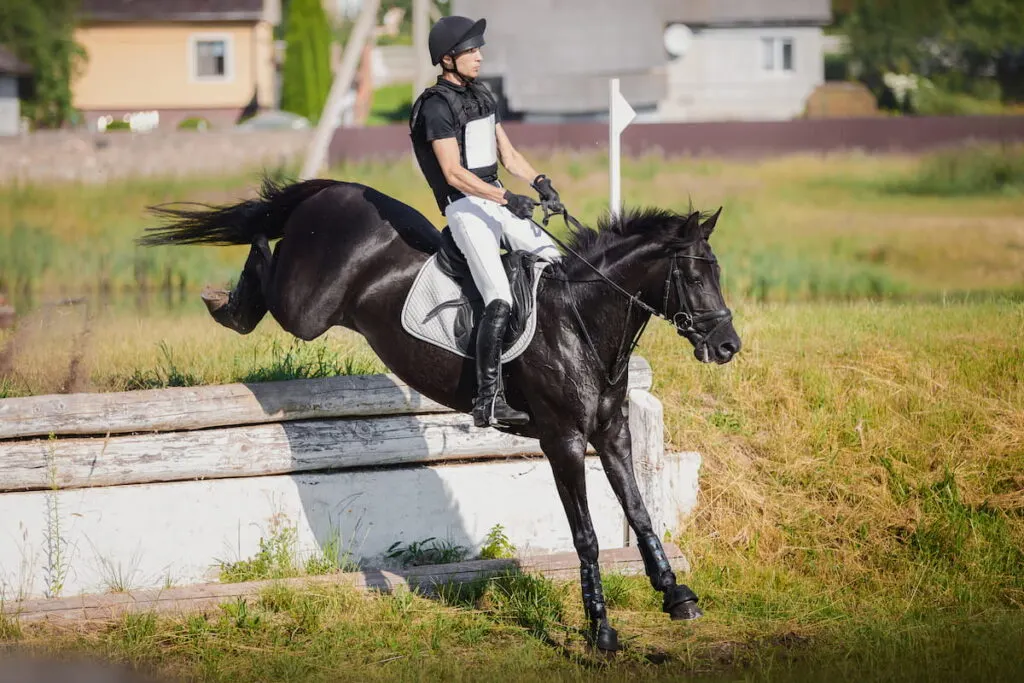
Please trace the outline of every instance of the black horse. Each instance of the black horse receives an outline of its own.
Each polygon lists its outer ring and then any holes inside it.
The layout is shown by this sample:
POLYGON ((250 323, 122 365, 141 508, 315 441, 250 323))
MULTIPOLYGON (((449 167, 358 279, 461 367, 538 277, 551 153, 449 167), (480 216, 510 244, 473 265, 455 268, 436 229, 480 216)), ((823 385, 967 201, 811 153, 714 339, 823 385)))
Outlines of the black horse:
MULTIPOLYGON (((721 210, 710 216, 649 209, 602 221, 597 231, 577 225, 568 240, 568 247, 595 266, 599 274, 573 255, 547 268, 538 287, 538 319, 535 337, 523 354, 503 367, 509 405, 530 415, 530 424, 503 430, 538 440, 551 466, 581 563, 581 583, 591 642, 603 650, 617 650, 617 636, 607 620, 598 565, 598 545, 587 504, 584 458, 588 442, 594 447, 637 538, 651 586, 664 593, 663 608, 675 620, 701 617, 697 594, 677 581, 652 525, 634 476, 629 426, 621 408, 626 397, 628 357, 653 312, 665 316, 694 345, 694 355, 702 362, 727 363, 741 348, 721 293, 718 266, 708 241, 721 210)), ((264 180, 259 198, 227 206, 192 209, 157 207, 152 210, 165 218, 164 226, 149 228, 139 244, 252 244, 241 278, 231 292, 207 290, 202 295, 215 320, 241 334, 249 333, 269 310, 284 330, 310 341, 334 326, 344 326, 362 334, 385 365, 417 391, 457 411, 470 412, 475 388, 475 363, 404 333, 399 314, 419 268, 440 246, 440 233, 418 210, 364 185, 319 178, 285 185, 264 180), (267 240, 281 238, 272 254, 267 240)))

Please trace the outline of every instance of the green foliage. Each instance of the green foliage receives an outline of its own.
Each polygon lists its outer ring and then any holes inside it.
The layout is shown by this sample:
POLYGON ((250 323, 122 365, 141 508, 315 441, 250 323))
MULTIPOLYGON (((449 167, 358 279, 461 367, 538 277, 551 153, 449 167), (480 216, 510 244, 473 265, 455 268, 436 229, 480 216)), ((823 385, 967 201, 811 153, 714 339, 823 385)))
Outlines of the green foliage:
POLYGON ((413 100, 412 87, 410 83, 396 83, 379 88, 374 91, 371 105, 371 109, 366 125, 384 125, 396 123, 402 123, 407 122, 411 113, 413 100))
POLYGON ((49 230, 18 220, 11 227, 0 227, 0 291, 20 290, 31 287, 48 272, 53 264, 54 254, 59 247, 54 236, 49 230))
POLYGON ((20 60, 32 68, 32 95, 23 103, 22 112, 38 128, 57 128, 72 121, 75 115, 72 102, 71 81, 79 72, 87 56, 83 48, 73 38, 79 0, 4 0, 0 5, 0 45, 4 45, 20 60))
POLYGON ((324 340, 309 342, 293 339, 286 346, 275 340, 270 345, 271 358, 269 363, 264 363, 252 370, 239 376, 237 380, 245 383, 278 381, 294 379, 308 379, 348 375, 373 374, 378 370, 376 364, 370 360, 354 356, 336 357, 324 340))
POLYGON ((890 191, 908 194, 942 196, 968 196, 1001 194, 1008 195, 1024 195, 1024 154, 1020 148, 993 146, 977 146, 968 148, 943 151, 930 155, 923 160, 914 176, 893 182, 889 187, 890 191))
POLYGON ((208 120, 202 117, 188 117, 180 122, 177 126, 178 130, 189 130, 204 131, 209 130, 211 126, 208 120))
POLYGON ((825 81, 847 81, 850 77, 850 57, 846 54, 828 53, 824 55, 825 67, 825 81))
POLYGON ((323 110, 332 82, 330 55, 332 32, 320 0, 293 0, 289 3, 286 36, 286 50, 284 62, 281 109, 307 117, 313 123, 317 122, 323 110))
POLYGON ((128 391, 174 387, 186 387, 200 385, 204 383, 201 378, 178 365, 169 346, 166 342, 160 341, 159 348, 163 359, 163 363, 152 369, 136 369, 118 382, 128 391))
POLYGON ((107 124, 104 130, 106 132, 131 131, 131 126, 128 121, 120 120, 113 120, 107 124))
POLYGON ((500 524, 495 524, 488 532, 480 552, 480 559, 496 559, 511 558, 515 556, 516 549, 504 532, 504 527, 500 524))
POLYGON ((297 533, 294 527, 281 525, 273 530, 269 537, 259 539, 259 550, 254 557, 233 562, 220 562, 220 580, 226 583, 294 577, 299 573, 295 563, 297 539, 297 533))
POLYGON ((559 585, 550 579, 540 575, 516 573, 502 576, 493 579, 484 599, 489 612, 498 619, 524 628, 531 636, 547 641, 553 640, 552 635, 556 628, 564 624, 566 615, 565 598, 568 585, 559 585))
MULTIPOLYGON (((860 77, 884 100, 885 91, 880 78, 886 71, 903 74, 916 73, 931 77, 937 74, 962 74, 965 84, 992 70, 1002 55, 1024 48, 1024 4, 1016 0, 857 0, 848 4, 842 26, 849 38, 851 56, 861 69, 860 77)), ((963 87, 953 87, 950 92, 967 92, 963 87)))
POLYGON ((417 541, 413 541, 404 546, 399 540, 391 544, 385 553, 387 559, 394 560, 404 567, 452 563, 459 562, 465 559, 468 553, 467 548, 447 540, 439 540, 434 537, 430 537, 417 541))

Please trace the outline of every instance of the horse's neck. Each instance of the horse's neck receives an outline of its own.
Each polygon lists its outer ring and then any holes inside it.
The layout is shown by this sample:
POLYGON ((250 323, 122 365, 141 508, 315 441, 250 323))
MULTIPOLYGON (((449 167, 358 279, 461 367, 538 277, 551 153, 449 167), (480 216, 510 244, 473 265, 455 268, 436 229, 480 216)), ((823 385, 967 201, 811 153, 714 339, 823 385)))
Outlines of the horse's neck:
MULTIPOLYGON (((643 325, 649 320, 650 314, 630 301, 628 296, 602 280, 596 274, 592 274, 585 283, 568 284, 569 292, 567 296, 573 297, 570 303, 575 305, 585 330, 575 330, 581 336, 588 335, 604 367, 610 371, 619 354, 628 352, 630 344, 643 325)), ((642 275, 648 271, 641 263, 621 269, 607 266, 601 269, 613 272, 612 280, 629 294, 640 294, 642 275)), ((588 347, 591 343, 583 338, 583 344, 588 347)))

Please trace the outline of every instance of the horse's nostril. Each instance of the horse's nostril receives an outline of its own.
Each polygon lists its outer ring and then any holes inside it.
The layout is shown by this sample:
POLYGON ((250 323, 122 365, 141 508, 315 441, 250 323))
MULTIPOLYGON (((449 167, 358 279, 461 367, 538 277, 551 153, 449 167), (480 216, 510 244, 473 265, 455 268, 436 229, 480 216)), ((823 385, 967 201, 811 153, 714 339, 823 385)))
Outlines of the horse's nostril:
POLYGON ((719 345, 719 352, 721 356, 730 357, 736 354, 738 350, 736 345, 731 342, 724 342, 719 345))

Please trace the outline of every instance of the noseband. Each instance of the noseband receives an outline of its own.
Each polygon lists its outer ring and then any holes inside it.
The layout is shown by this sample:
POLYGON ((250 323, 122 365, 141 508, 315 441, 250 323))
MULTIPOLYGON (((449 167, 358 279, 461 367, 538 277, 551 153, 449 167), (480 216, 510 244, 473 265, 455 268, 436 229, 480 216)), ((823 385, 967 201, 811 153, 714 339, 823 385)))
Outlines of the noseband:
MULTIPOLYGON (((585 229, 564 207, 558 212, 549 212, 545 205, 545 215, 542 226, 531 220, 560 246, 584 263, 603 280, 628 300, 626 322, 611 373, 605 370, 608 385, 615 385, 621 380, 628 365, 628 360, 646 328, 649 318, 643 322, 629 346, 625 348, 627 327, 634 306, 673 325, 679 335, 688 339, 698 351, 702 348, 705 360, 709 357, 708 339, 733 318, 729 308, 695 312, 685 294, 683 274, 678 265, 679 258, 716 263, 716 259, 681 253, 696 243, 685 244, 673 253, 665 282, 662 313, 640 300, 639 294, 631 294, 610 279, 583 257, 549 232, 546 227, 552 215, 562 215, 564 220, 579 230, 585 229), (668 317, 668 305, 670 292, 673 284, 681 307, 673 316, 668 317), (707 331, 701 332, 697 326, 708 323, 715 323, 707 331)), ((570 307, 587 343, 596 358, 600 356, 575 305, 570 297, 570 307)))
POLYGON ((667 320, 668 303, 671 284, 675 285, 677 298, 682 308, 673 315, 670 321, 676 329, 677 333, 691 341, 697 349, 704 347, 705 358, 709 352, 706 341, 723 326, 732 320, 731 311, 727 308, 702 312, 695 314, 686 296, 682 282, 683 275, 678 265, 678 259, 688 259, 716 263, 716 259, 692 255, 684 254, 680 250, 674 253, 671 259, 670 270, 666 278, 663 301, 663 314, 653 313, 667 320), (714 323, 710 330, 702 333, 697 326, 703 323, 714 323))

